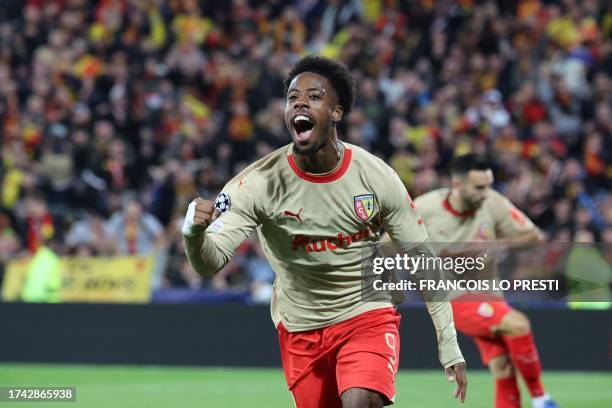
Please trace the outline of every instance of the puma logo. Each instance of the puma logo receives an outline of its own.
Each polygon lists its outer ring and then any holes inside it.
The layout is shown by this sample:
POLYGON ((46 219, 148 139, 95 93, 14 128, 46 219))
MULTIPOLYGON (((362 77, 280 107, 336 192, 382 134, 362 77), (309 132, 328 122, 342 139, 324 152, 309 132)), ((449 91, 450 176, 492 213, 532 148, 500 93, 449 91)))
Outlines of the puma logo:
POLYGON ((299 208, 301 209, 296 213, 290 212, 292 211, 285 210, 284 213, 285 216, 289 216, 297 218, 300 222, 301 224, 302 220, 300 216, 301 211, 302 213, 303 208, 299 208))

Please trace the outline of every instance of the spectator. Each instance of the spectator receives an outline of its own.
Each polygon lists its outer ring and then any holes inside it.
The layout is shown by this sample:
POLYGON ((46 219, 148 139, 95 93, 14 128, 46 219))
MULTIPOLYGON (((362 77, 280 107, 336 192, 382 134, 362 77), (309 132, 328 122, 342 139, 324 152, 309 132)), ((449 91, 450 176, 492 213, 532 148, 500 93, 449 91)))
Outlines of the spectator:
POLYGON ((65 242, 69 253, 79 256, 100 256, 113 254, 113 245, 109 239, 104 225, 105 221, 104 217, 95 210, 85 212, 84 218, 73 223, 66 237, 65 242))
POLYGON ((160 249, 164 245, 163 227, 155 217, 151 214, 143 211, 142 206, 136 199, 130 197, 125 199, 122 210, 112 215, 105 226, 106 235, 114 245, 114 251, 120 255, 133 255, 137 254, 142 255, 152 254, 156 249, 160 249))
MULTIPOLYGON (((353 1, 265 2, 226 2, 139 0, 92 2, 74 0, 12 2, 0 24, 0 203, 11 222, 2 240, 0 259, 22 251, 34 251, 42 240, 52 237, 58 253, 149 253, 163 244, 162 236, 196 194, 210 198, 247 163, 289 142, 284 125, 282 79, 293 62, 305 52, 317 52, 346 63, 360 81, 357 104, 340 133, 343 140, 362 145, 393 165, 413 196, 448 182, 444 170, 452 155, 470 151, 495 155, 496 185, 555 239, 574 240, 576 231, 589 231, 597 241, 612 226, 610 149, 612 141, 610 8, 594 1, 466 2, 373 2, 353 1), (130 190, 143 200, 122 206, 121 196, 130 190), (112 249, 101 244, 100 222, 104 220, 112 249)), ((174 236, 169 247, 171 276, 165 283, 194 287, 242 285, 263 270, 256 253, 244 257, 213 281, 198 280, 171 259, 182 254, 174 236)))

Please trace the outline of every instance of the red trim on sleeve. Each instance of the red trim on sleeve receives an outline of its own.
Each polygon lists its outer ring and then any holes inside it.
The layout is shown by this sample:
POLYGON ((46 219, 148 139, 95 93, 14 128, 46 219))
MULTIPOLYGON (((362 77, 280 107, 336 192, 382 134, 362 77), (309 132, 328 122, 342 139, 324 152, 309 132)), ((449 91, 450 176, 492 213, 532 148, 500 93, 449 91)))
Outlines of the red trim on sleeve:
POLYGON ((339 179, 345 174, 349 167, 352 157, 352 150, 346 147, 345 150, 342 163, 336 170, 330 173, 322 175, 312 174, 304 172, 298 167, 292 154, 288 154, 287 157, 289 165, 297 176, 307 181, 315 183, 328 183, 339 179))
POLYGON ((449 200, 450 192, 446 197, 442 203, 443 207, 447 210, 453 215, 457 217, 467 217, 471 216, 475 214, 475 210, 472 210, 464 212, 460 212, 452 208, 451 204, 450 204, 449 200))

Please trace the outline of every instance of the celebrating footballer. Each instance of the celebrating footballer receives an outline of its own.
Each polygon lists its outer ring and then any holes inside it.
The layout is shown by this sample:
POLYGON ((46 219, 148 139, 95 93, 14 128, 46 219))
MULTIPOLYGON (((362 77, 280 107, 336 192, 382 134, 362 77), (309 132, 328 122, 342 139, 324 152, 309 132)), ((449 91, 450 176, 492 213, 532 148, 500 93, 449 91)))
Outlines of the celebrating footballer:
MULTIPOLYGON (((392 404, 395 398, 395 382, 400 356, 399 315, 390 301, 365 299, 362 290, 361 264, 368 251, 375 251, 383 229, 403 250, 412 251, 431 252, 427 231, 404 186, 395 172, 381 160, 359 147, 339 141, 336 125, 350 112, 355 95, 353 80, 346 67, 328 59, 310 56, 297 62, 286 79, 285 121, 293 142, 273 152, 247 167, 229 182, 214 202, 204 198, 197 198, 189 206, 183 230, 186 251, 189 261, 200 274, 210 276, 225 266, 240 243, 256 229, 268 260, 276 273, 271 306, 272 319, 278 331, 283 366, 288 386, 298 408, 379 407, 392 404)), ((449 380, 456 382, 454 396, 463 402, 466 396, 467 382, 465 363, 457 342, 451 306, 448 302, 428 302, 427 306, 436 330, 439 358, 449 380)))

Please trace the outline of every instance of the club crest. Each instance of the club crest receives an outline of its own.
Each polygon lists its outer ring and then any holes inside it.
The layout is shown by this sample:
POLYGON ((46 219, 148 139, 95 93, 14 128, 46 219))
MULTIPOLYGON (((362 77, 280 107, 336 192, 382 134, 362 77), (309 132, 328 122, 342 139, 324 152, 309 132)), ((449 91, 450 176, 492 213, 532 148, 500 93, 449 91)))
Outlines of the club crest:
POLYGON ((362 194, 354 197, 354 209, 357 216, 363 221, 367 221, 371 217, 374 212, 374 208, 375 204, 373 194, 362 194))

